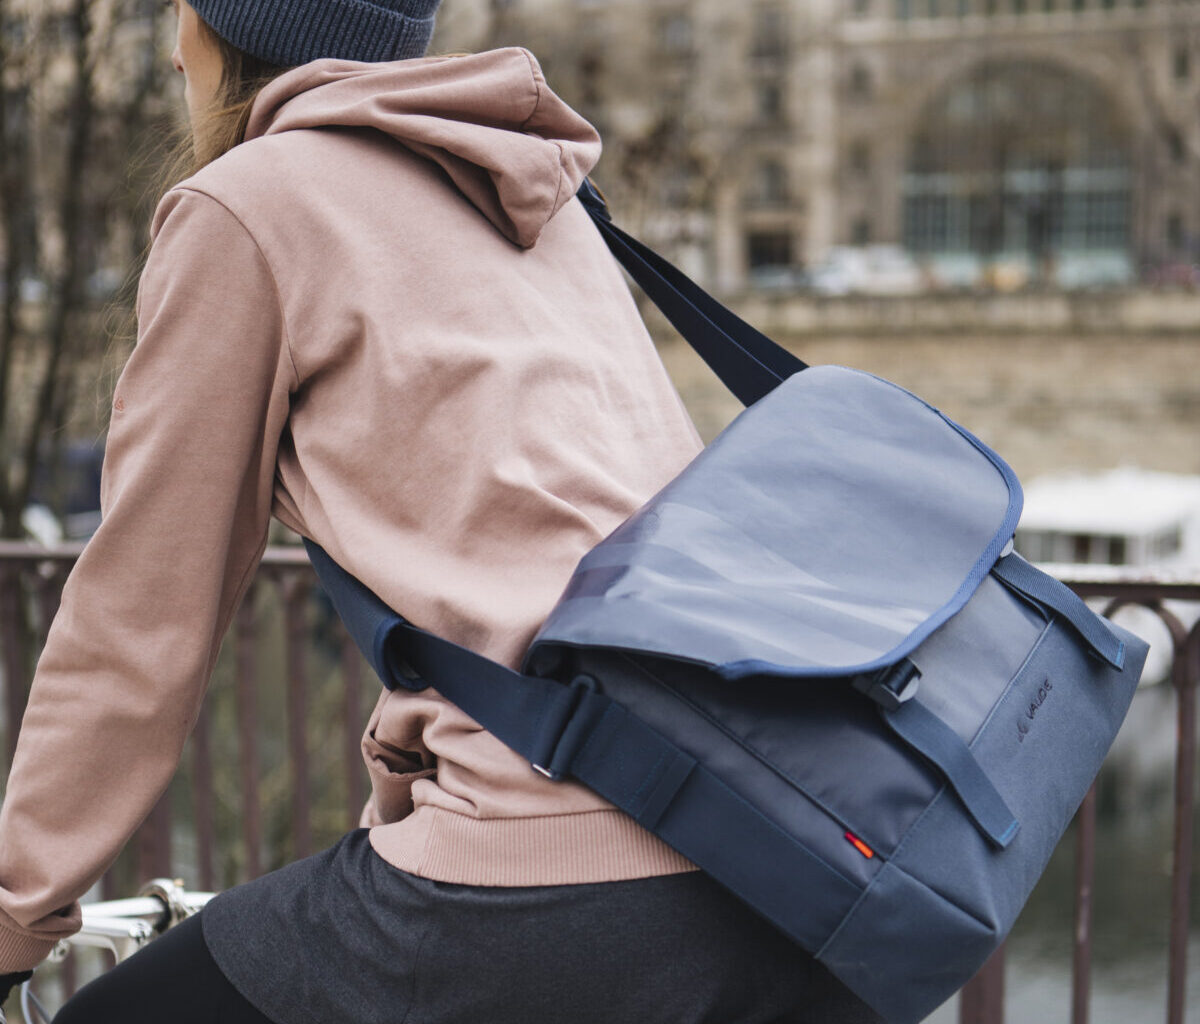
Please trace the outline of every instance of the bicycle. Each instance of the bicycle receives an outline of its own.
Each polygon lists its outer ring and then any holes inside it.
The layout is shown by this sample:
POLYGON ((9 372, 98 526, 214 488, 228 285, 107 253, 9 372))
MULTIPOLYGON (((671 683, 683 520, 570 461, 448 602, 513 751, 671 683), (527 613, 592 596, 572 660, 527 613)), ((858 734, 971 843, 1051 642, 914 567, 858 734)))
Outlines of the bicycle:
MULTIPOLYGON (((205 892, 188 892, 180 880, 156 879, 144 885, 137 897, 87 904, 82 907, 82 927, 78 932, 56 944, 43 964, 61 963, 75 946, 109 950, 119 964, 155 938, 200 910, 216 894, 205 892)), ((21 986, 20 1005, 26 1024, 51 1024, 51 1015, 33 992, 31 979, 21 986)), ((0 1007, 0 1024, 8 1024, 4 1011, 0 1007)))

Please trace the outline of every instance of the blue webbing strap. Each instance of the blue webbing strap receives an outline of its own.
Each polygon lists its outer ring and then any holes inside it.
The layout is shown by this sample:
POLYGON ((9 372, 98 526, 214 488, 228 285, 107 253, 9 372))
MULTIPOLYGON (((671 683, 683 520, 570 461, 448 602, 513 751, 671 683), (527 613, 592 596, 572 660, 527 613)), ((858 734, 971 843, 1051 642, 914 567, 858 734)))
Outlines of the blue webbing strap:
POLYGON ((1038 569, 1015 553, 996 561, 992 573, 1012 587, 1062 616, 1076 631, 1089 646, 1093 652, 1117 670, 1123 670, 1125 655, 1125 644, 1108 627, 1103 618, 1096 614, 1066 585, 1038 569))
POLYGON ((734 314, 662 257, 614 225, 603 199, 590 181, 585 179, 577 194, 603 236, 613 254, 642 289, 729 389, 745 405, 751 405, 792 374, 806 368, 806 364, 734 314))
POLYGON ((387 641, 393 627, 403 619, 356 578, 344 570, 320 546, 305 538, 304 543, 309 558, 327 595, 331 600, 340 619, 357 646, 381 680, 391 689, 398 685, 420 690, 426 684, 406 679, 403 667, 390 662, 387 641))
POLYGON ((1018 822, 962 738, 940 718, 914 698, 900 704, 895 709, 881 709, 883 719, 897 735, 936 766, 943 775, 982 834, 998 848, 1006 848, 1020 829, 1018 822))
POLYGON ((386 686, 420 690, 429 684, 511 748, 552 777, 572 775, 651 830, 769 918, 779 920, 781 907, 807 907, 794 939, 812 951, 820 947, 861 893, 861 885, 845 878, 758 811, 676 745, 582 679, 568 687, 556 681, 523 675, 403 621, 316 544, 304 541, 321 582, 354 639, 386 686), (754 891, 772 893, 770 902, 753 896, 754 891), (731 844, 731 835, 748 841, 731 844))

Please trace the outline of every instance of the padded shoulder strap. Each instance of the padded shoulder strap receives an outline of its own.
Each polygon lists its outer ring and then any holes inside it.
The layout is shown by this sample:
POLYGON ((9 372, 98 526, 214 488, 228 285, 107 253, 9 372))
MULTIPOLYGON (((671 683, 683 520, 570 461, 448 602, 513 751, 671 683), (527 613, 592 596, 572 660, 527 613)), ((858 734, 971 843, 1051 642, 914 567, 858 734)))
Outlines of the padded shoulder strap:
POLYGON ((577 195, 593 219, 613 254, 630 275, 728 388, 745 405, 751 405, 792 374, 807 368, 806 364, 737 316, 662 257, 614 225, 603 198, 589 180, 585 180, 577 195))

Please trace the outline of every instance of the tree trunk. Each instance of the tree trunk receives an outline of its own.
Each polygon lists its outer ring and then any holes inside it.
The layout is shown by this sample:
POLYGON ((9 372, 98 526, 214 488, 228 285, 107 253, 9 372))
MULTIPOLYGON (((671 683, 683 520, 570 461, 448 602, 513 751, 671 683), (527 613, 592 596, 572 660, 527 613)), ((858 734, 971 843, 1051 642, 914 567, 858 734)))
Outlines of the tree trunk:
POLYGON ((56 391, 62 384, 62 371, 70 340, 70 330, 84 302, 83 285, 87 263, 83 249, 86 223, 83 211, 85 172, 94 110, 92 70, 88 52, 90 25, 88 0, 75 0, 71 16, 74 39, 75 84, 68 112, 68 137, 63 188, 59 210, 59 218, 64 247, 63 266, 51 298, 46 338, 47 354, 37 392, 36 404, 26 437, 22 461, 12 490, 14 503, 22 510, 28 503, 32 490, 39 457, 53 427, 56 391))
MULTIPOLYGON (((12 413, 9 400, 11 371, 18 342, 21 281, 28 262, 23 243, 23 213, 28 207, 30 184, 28 133, 29 129, 29 95, 27 85, 19 80, 11 85, 7 77, 0 74, 0 217, 3 221, 4 255, 3 294, 0 307, 0 533, 10 537, 20 535, 20 505, 14 503, 7 460, 12 413)), ((8 68, 13 55, 13 23, 16 17, 6 0, 0 0, 0 69, 8 68)))

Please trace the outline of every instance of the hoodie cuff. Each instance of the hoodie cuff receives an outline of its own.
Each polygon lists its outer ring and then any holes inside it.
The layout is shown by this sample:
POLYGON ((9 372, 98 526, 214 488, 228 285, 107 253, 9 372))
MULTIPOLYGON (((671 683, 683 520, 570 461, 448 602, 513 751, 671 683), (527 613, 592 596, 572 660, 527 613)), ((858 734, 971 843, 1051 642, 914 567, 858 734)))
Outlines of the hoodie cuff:
POLYGON ((34 968, 45 959, 56 944, 57 939, 47 939, 33 936, 13 930, 0 923, 0 973, 11 973, 34 968))

